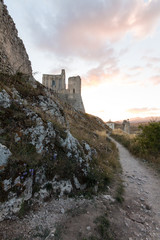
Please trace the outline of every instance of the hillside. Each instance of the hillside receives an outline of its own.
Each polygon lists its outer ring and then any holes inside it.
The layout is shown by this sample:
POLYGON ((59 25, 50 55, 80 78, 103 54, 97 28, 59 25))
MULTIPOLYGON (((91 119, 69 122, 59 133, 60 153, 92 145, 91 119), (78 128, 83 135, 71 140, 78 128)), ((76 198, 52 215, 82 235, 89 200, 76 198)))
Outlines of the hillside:
POLYGON ((92 194, 102 190, 110 183, 119 165, 117 158, 117 153, 114 144, 107 140, 106 135, 107 128, 102 120, 96 117, 77 111, 67 104, 61 101, 55 93, 51 92, 31 77, 21 74, 17 74, 12 76, 0 74, 0 137, 0 193, 0 199, 1 203, 0 208, 0 221, 11 215, 18 212, 32 199, 43 201, 53 196, 62 196, 65 194, 72 196, 76 194, 92 194))
MULTIPOLYGON (((118 159, 118 153, 116 147, 107 136, 108 128, 102 120, 97 117, 78 111, 62 100, 58 96, 54 91, 49 90, 33 78, 31 64, 22 41, 18 36, 18 32, 12 19, 8 13, 7 9, 2 0, 0 0, 0 239, 45 239, 44 236, 51 234, 57 223, 61 218, 61 214, 68 210, 76 207, 76 198, 84 208, 87 201, 95 212, 95 207, 90 200, 85 199, 96 195, 100 192, 112 190, 108 187, 113 181, 120 166, 118 159), (50 227, 45 234, 39 233, 35 233, 36 228, 41 231, 40 222, 43 230, 45 226, 50 227), (26 217, 27 213, 29 218, 26 217)), ((101 207, 101 200, 99 202, 100 209, 94 214, 90 216, 90 221, 94 224, 95 217, 105 213, 101 207)), ((104 198, 105 202, 109 203, 112 198, 109 194, 109 198, 104 198)), ((79 234, 75 227, 75 234, 79 234)))

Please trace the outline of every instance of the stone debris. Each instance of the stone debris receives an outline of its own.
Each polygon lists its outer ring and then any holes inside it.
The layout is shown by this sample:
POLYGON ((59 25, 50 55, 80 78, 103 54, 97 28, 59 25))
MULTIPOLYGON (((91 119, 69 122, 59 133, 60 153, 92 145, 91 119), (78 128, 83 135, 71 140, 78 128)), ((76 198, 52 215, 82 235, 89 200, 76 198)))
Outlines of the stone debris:
POLYGON ((108 200, 113 203, 114 201, 115 203, 115 199, 110 195, 103 195, 103 197, 107 200, 108 200))

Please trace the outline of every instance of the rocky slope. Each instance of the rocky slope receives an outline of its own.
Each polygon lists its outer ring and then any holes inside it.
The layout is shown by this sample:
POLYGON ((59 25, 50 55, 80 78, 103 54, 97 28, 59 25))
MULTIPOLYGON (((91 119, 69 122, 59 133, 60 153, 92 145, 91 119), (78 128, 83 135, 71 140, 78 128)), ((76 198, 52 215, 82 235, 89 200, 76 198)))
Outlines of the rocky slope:
POLYGON ((37 201, 45 201, 51 197, 67 195, 73 196, 75 194, 92 194, 104 189, 107 184, 111 181, 119 165, 117 158, 117 153, 114 144, 107 140, 106 135, 107 128, 101 119, 81 112, 77 111, 69 105, 60 100, 55 93, 50 91, 30 77, 21 74, 11 75, 0 74, 0 203, 0 221, 9 217, 16 213, 21 212, 27 205, 37 201))
POLYGON ((14 213, 23 216, 28 208, 42 203, 52 198, 60 198, 65 195, 69 196, 80 195, 91 195, 104 190, 114 177, 114 173, 119 169, 116 147, 106 136, 107 127, 102 120, 96 117, 77 111, 63 101, 53 92, 47 89, 35 80, 32 76, 32 71, 29 59, 22 41, 19 39, 15 25, 12 19, 9 15, 7 9, 2 0, 0 0, 0 221, 7 219, 12 219, 14 213))

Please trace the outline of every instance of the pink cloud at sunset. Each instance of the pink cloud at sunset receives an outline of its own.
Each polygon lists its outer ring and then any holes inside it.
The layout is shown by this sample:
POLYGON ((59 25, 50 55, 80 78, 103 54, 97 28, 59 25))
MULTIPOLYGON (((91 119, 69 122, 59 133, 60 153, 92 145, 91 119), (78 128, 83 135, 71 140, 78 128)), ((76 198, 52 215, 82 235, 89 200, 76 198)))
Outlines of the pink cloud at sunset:
MULTIPOLYGON (((50 9, 44 6, 44 11, 40 8, 38 12, 40 17, 39 20, 32 12, 26 17, 27 19, 33 41, 38 48, 48 51, 54 51, 54 54, 65 56, 72 55, 84 58, 91 57, 95 59, 99 56, 99 49, 103 56, 101 49, 105 49, 109 40, 111 42, 120 40, 128 31, 136 37, 144 38, 153 32, 157 25, 160 19, 160 1, 155 0, 147 2, 140 0, 117 0, 107 1, 99 0, 95 1, 91 0, 80 1, 66 0, 67 1, 58 0, 54 1, 50 1, 50 9), (56 9, 56 14, 51 13, 51 9, 56 9)), ((36 5, 39 1, 35 0, 33 5, 36 5)))
POLYGON ((143 114, 141 113, 145 114, 143 113, 147 114, 150 114, 151 115, 156 113, 160 111, 160 108, 149 108, 143 107, 145 108, 135 108, 126 110, 131 113, 133 113, 138 115, 140 113, 143 114))
POLYGON ((136 114, 144 115, 152 113, 149 111, 143 111, 143 108, 150 109, 159 109, 160 95, 159 96, 160 88, 160 50, 159 46, 160 38, 160 0, 66 0, 26 0, 4 0, 17 26, 20 36, 23 40, 32 63, 33 71, 38 73, 36 76, 41 83, 42 73, 58 74, 65 67, 67 76, 80 75, 82 79, 82 95, 87 112, 101 117, 105 120, 110 119, 116 119, 129 118, 136 114), (141 109, 141 111, 128 111, 128 109, 141 109))
POLYGON ((156 85, 160 84, 160 75, 155 75, 157 76, 152 76, 149 80, 155 85, 156 85))

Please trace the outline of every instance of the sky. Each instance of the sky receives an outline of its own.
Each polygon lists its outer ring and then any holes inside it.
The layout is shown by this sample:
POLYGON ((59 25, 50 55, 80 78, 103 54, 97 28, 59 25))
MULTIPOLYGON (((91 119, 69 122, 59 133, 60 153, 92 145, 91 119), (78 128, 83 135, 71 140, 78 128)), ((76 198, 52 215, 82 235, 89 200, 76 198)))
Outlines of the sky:
POLYGON ((82 80, 82 96, 86 112, 101 117, 104 121, 113 120, 111 121, 134 118, 137 117, 160 116, 160 49, 159 45, 160 41, 160 0, 33 0, 4 0, 15 23, 20 37, 23 41, 32 64, 34 76, 38 81, 42 82, 42 74, 57 74, 61 72, 61 69, 65 69, 67 77, 80 75, 82 80))

